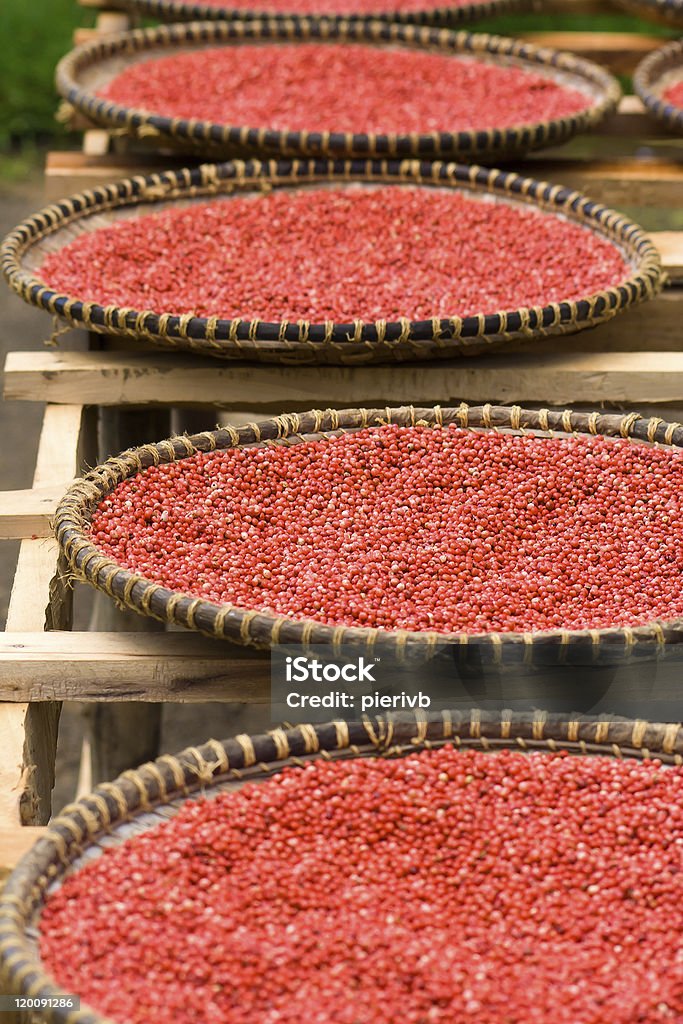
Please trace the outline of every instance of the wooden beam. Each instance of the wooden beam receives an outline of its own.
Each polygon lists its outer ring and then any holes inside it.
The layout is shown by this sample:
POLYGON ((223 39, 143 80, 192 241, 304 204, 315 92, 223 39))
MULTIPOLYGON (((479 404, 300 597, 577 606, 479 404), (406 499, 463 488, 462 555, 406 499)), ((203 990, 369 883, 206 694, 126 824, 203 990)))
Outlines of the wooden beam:
POLYGON ((126 353, 24 352, 8 354, 6 366, 6 398, 72 403, 77 396, 106 405, 139 404, 213 404, 227 409, 244 407, 244 395, 250 395, 250 408, 265 413, 300 410, 318 406, 344 407, 366 405, 469 401, 528 402, 555 405, 605 402, 635 404, 679 403, 683 401, 683 352, 571 352, 572 338, 557 342, 560 352, 541 356, 524 353, 441 362, 367 367, 314 367, 248 366, 160 355, 133 355, 126 353))
POLYGON ((95 26, 91 28, 78 28, 74 30, 73 37, 74 46, 94 41, 104 36, 114 33, 125 31, 131 27, 131 19, 129 13, 122 11, 103 10, 97 15, 95 26))
MULTIPOLYGON (((0 828, 47 823, 51 810, 51 792, 53 787, 59 705, 52 703, 39 705, 23 703, 0 704, 0 828)), ((65 568, 54 540, 24 540, 21 546, 10 598, 5 637, 20 632, 68 628, 72 612, 71 591, 66 582, 65 568)), ((36 488, 49 487, 74 475, 79 467, 84 418, 80 405, 47 406, 45 411, 33 481, 36 488)))
POLYGON ((0 492, 0 540, 13 539, 34 539, 52 537, 50 522, 58 501, 69 485, 69 480, 62 484, 51 488, 40 488, 0 492))
POLYGON ((8 874, 14 869, 21 858, 29 851, 36 841, 46 833, 47 828, 36 826, 15 826, 14 828, 8 827, 0 828, 0 883, 4 881, 8 874))
POLYGON ((9 634, 0 635, 0 700, 7 701, 167 701, 178 702, 229 701, 263 703, 270 699, 270 655, 184 632, 154 633, 101 633, 68 631, 64 632, 9 634))
POLYGON ((523 32, 522 37, 535 45, 569 52, 593 61, 607 68, 615 74, 627 75, 633 72, 640 60, 663 44, 661 38, 649 35, 627 32, 547 31, 523 32))

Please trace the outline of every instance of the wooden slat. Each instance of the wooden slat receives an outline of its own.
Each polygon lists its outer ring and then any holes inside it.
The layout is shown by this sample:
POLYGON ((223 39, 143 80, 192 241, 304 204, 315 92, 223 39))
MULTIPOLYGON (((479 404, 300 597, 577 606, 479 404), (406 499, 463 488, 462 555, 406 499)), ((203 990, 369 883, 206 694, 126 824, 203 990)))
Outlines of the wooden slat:
POLYGON ((73 42, 76 46, 96 40, 106 35, 128 30, 131 25, 130 15, 124 11, 118 11, 104 10, 97 15, 95 26, 91 28, 77 28, 73 35, 73 42))
MULTIPOLYGON (((680 283, 683 279, 683 232, 677 231, 652 232, 651 236, 661 254, 663 266, 668 277, 673 282, 680 283)), ((683 191, 680 196, 683 200, 683 191)))
POLYGON ((298 367, 225 365, 212 361, 170 356, 137 356, 114 353, 9 353, 6 365, 6 398, 73 402, 76 396, 104 405, 169 403, 173 405, 192 404, 214 404, 227 409, 244 407, 244 394, 250 395, 250 407, 263 413, 300 410, 322 405, 341 408, 350 406, 461 401, 526 402, 556 404, 618 402, 634 404, 677 403, 683 401, 683 352, 609 352, 573 353, 561 350, 553 355, 518 354, 447 362, 434 361, 415 365, 341 368, 298 367))
POLYGON ((21 634, 0 634, 0 701, 82 700, 87 701, 153 701, 198 702, 215 700, 263 703, 270 699, 270 668, 269 655, 183 632, 155 633, 32 632, 21 634))
POLYGON ((32 847, 34 843, 46 833, 47 829, 39 826, 16 826, 0 828, 0 882, 2 882, 26 852, 32 847))
POLYGON ((662 45, 662 39, 653 36, 628 32, 548 31, 536 32, 532 31, 523 33, 523 38, 536 45, 570 52, 593 61, 607 68, 615 74, 627 75, 633 72, 641 59, 662 45))
POLYGON ((68 486, 68 480, 56 487, 30 489, 0 492, 0 540, 13 539, 36 539, 51 537, 50 519, 54 514, 57 502, 68 486))
MULTIPOLYGON (((24 824, 41 824, 47 821, 50 811, 59 708, 54 704, 34 705, 26 703, 0 704, 0 828, 24 824)), ((63 564, 59 560, 57 544, 52 540, 24 540, 21 546, 10 598, 5 637, 23 631, 36 632, 51 628, 66 629, 71 623, 71 592, 66 582, 63 564)), ((34 477, 34 487, 48 487, 73 476, 78 467, 84 413, 79 405, 47 406, 45 411, 34 477)))

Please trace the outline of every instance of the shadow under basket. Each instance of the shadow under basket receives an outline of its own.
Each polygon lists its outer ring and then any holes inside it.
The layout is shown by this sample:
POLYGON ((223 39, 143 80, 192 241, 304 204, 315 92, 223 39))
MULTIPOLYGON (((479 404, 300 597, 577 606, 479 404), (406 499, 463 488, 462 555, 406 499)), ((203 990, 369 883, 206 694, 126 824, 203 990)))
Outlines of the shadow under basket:
MULTIPOLYGON (((635 304, 653 297, 661 285, 661 256, 645 233, 633 222, 569 189, 505 172, 458 164, 358 160, 354 161, 307 161, 233 162, 128 179, 87 191, 49 206, 18 226, 4 241, 0 254, 2 269, 11 288, 26 301, 73 326, 217 358, 269 363, 346 365, 404 362, 480 355, 513 340, 570 334, 606 321, 635 304), (177 314, 172 308, 158 311, 99 305, 89 294, 69 295, 56 292, 40 275, 41 261, 77 238, 116 223, 209 200, 228 203, 233 195, 262 195, 270 190, 369 189, 381 185, 450 191, 477 203, 494 202, 569 220, 615 246, 628 264, 628 277, 601 291, 575 299, 503 311, 492 308, 470 316, 433 317, 425 320, 366 320, 362 308, 351 322, 270 321, 240 317, 232 319, 177 314)), ((458 232, 457 216, 450 230, 458 232)))
MULTIPOLYGON (((361 758, 399 758, 421 750, 451 746, 490 752, 490 756, 503 749, 555 753, 560 750, 579 757, 598 755, 610 758, 658 759, 665 765, 683 765, 683 731, 680 725, 652 724, 642 720, 585 721, 575 717, 541 714, 519 715, 506 711, 493 715, 475 708, 466 713, 450 712, 424 717, 407 715, 370 718, 356 724, 337 721, 320 725, 306 725, 255 736, 242 735, 221 742, 213 740, 172 757, 168 755, 96 788, 93 793, 68 806, 52 821, 46 833, 23 858, 6 883, 0 901, 0 973, 5 991, 28 998, 58 1001, 64 994, 42 964, 37 947, 37 927, 47 896, 69 877, 103 852, 172 818, 187 802, 267 780, 287 766, 302 767, 315 760, 345 760, 361 758)), ((105 1024, 105 1018, 85 1005, 76 1011, 54 1006, 43 1011, 40 1019, 67 1024, 105 1024)))
POLYGON ((529 666, 607 666, 649 660, 675 649, 683 640, 683 619, 653 621, 639 626, 578 630, 558 629, 540 632, 427 632, 327 625, 313 619, 296 619, 230 604, 219 604, 170 589, 126 569, 101 552, 92 542, 89 529, 95 509, 119 484, 152 466, 174 463, 200 453, 244 447, 287 446, 309 440, 319 440, 354 431, 396 425, 434 427, 453 425, 476 431, 534 432, 540 435, 617 437, 648 445, 683 447, 683 426, 631 413, 624 415, 485 405, 470 407, 463 403, 457 407, 360 409, 317 411, 283 415, 237 428, 232 426, 191 436, 182 436, 128 451, 102 464, 74 483, 58 505, 54 529, 71 571, 130 610, 221 639, 266 650, 275 645, 327 646, 334 657, 345 644, 366 655, 386 654, 410 665, 445 657, 476 669, 503 668, 524 672, 529 666))

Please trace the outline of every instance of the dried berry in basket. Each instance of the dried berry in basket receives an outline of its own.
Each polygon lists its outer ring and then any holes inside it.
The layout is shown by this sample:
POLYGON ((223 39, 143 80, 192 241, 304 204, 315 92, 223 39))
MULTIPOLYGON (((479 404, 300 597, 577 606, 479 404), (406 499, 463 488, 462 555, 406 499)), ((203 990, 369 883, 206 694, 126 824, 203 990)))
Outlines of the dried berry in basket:
POLYGON ((391 50, 357 44, 300 43, 296 45, 256 44, 183 52, 130 65, 97 93, 118 104, 170 117, 194 118, 218 123, 286 130, 325 130, 343 132, 448 132, 535 123, 577 114, 592 106, 591 95, 524 68, 407 49, 391 50))
POLYGON ((678 107, 683 107, 683 80, 681 80, 672 85, 663 92, 663 97, 666 102, 678 107))
POLYGON ((543 754, 460 752, 448 747, 392 760, 319 761, 233 793, 185 805, 175 819, 112 850, 69 878, 49 900, 41 920, 41 954, 60 984, 114 1020, 134 1024, 176 1021, 281 1024, 377 1024, 399 1020, 411 1024, 451 1024, 470 1020, 490 1024, 594 1024, 666 1024, 683 1019, 683 969, 678 938, 683 927, 683 771, 649 762, 543 754))
POLYGON ((95 511, 91 533, 94 544, 121 565, 157 583, 211 600, 332 624, 465 632, 598 628, 631 625, 683 615, 683 454, 677 450, 589 436, 545 438, 447 428, 389 426, 317 441, 201 454, 142 472, 121 484, 95 511))
POLYGON ((553 214, 468 197, 454 191, 401 187, 368 188, 359 186, 233 198, 148 214, 87 233, 47 257, 39 273, 52 289, 108 305, 229 318, 280 320, 422 319, 496 311, 584 297, 621 282, 630 271, 618 248, 581 226, 553 214))

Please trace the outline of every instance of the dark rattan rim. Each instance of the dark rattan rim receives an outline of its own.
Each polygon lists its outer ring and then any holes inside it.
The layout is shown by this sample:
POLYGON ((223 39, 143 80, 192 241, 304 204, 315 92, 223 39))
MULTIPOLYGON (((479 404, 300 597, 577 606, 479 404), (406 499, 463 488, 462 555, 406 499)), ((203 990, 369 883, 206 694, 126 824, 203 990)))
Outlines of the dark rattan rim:
MULTIPOLYGON (((662 78, 673 70, 679 70, 683 78, 683 39, 669 43, 648 56, 640 63, 633 77, 634 89, 640 97, 649 113, 665 124, 667 128, 679 134, 683 134, 683 108, 666 101, 662 98, 662 78)), ((683 24, 683 3, 680 9, 683 24)))
MULTIPOLYGON (((359 724, 337 721, 320 725, 302 725, 287 731, 280 729, 256 736, 243 735, 221 742, 213 740, 198 748, 189 748, 175 757, 165 756, 122 775, 114 782, 98 786, 94 792, 64 809, 13 872, 0 899, 0 974, 9 992, 28 997, 57 998, 65 994, 46 972, 27 934, 45 902, 47 888, 62 878, 81 854, 105 835, 110 839, 119 826, 158 807, 229 782, 262 778, 289 765, 300 766, 315 758, 337 759, 370 756, 401 757, 416 750, 447 745, 491 751, 503 749, 554 751, 561 749, 579 756, 597 755, 646 759, 655 756, 666 764, 683 765, 683 728, 677 724, 655 724, 640 720, 589 721, 542 713, 527 715, 505 711, 495 714, 473 709, 468 715, 454 711, 420 718, 408 715, 370 718, 359 724)), ((79 1011, 47 1010, 41 1019, 67 1024, 104 1024, 105 1018, 85 1006, 79 1011)))
POLYGON ((333 652, 348 644, 373 654, 383 651, 401 659, 412 656, 428 658, 455 644, 463 658, 472 655, 482 664, 617 663, 638 656, 652 657, 663 652, 666 645, 683 643, 683 618, 670 621, 657 620, 641 626, 595 630, 561 630, 521 633, 440 633, 324 625, 312 619, 295 619, 226 604, 218 604, 168 589, 124 568, 95 548, 87 532, 94 509, 119 483, 150 466, 173 462, 195 454, 239 446, 296 443, 304 436, 326 437, 333 433, 392 424, 438 426, 452 424, 471 429, 507 429, 612 436, 683 448, 683 425, 654 418, 644 419, 634 412, 624 415, 485 405, 472 408, 463 403, 458 407, 329 410, 280 415, 266 421, 175 438, 133 449, 104 463, 73 484, 58 506, 54 530, 73 574, 105 592, 125 608, 222 639, 262 649, 278 644, 331 645, 333 652))
POLYGON ((60 61, 56 75, 56 87, 65 100, 92 121, 142 136, 177 140, 208 153, 248 148, 252 152, 300 156, 458 157, 472 159, 504 153, 517 153, 561 142, 598 124, 617 104, 621 90, 615 78, 596 65, 572 55, 501 37, 394 23, 339 21, 310 17, 280 21, 269 19, 176 24, 112 35, 77 48, 60 61), (270 41, 297 43, 312 40, 320 42, 348 42, 413 47, 438 52, 520 61, 537 70, 580 76, 596 97, 594 104, 577 114, 545 122, 502 129, 435 133, 347 133, 323 131, 286 131, 166 117, 110 103, 79 85, 82 70, 114 56, 133 58, 146 51, 210 45, 270 41))
MULTIPOLYGON (((344 0, 339 0, 339 13, 324 15, 331 20, 349 20, 367 22, 374 20, 407 24, 429 25, 444 27, 473 23, 477 20, 494 16, 526 6, 526 0, 475 0, 459 5, 444 5, 437 2, 433 8, 425 10, 378 11, 367 14, 344 14, 344 0)), ((227 21, 247 18, 270 19, 283 21, 297 16, 295 11, 296 1, 292 0, 292 12, 288 13, 232 7, 229 0, 224 0, 223 7, 186 0, 117 0, 113 5, 118 9, 131 11, 146 17, 153 17, 165 22, 194 21, 227 21)))
POLYGON ((358 160, 354 161, 306 161, 232 162, 138 177, 95 188, 49 206, 17 227, 4 241, 1 252, 2 269, 12 289, 24 299, 75 326, 111 334, 126 335, 163 345, 218 357, 289 362, 360 363, 475 354, 508 340, 574 332, 611 318, 620 311, 655 294, 661 282, 660 256, 651 241, 636 224, 572 190, 504 172, 458 164, 358 160), (327 181, 410 184, 456 188, 507 198, 568 217, 618 245, 635 268, 621 284, 579 300, 504 311, 491 311, 473 316, 421 320, 332 322, 236 320, 164 314, 92 303, 77 297, 56 293, 23 264, 26 253, 45 237, 82 218, 112 209, 273 185, 292 186, 327 181))

